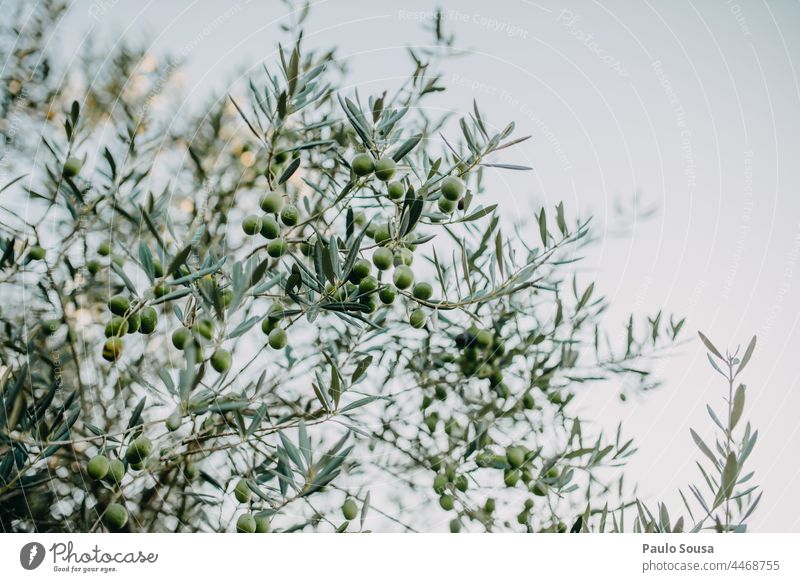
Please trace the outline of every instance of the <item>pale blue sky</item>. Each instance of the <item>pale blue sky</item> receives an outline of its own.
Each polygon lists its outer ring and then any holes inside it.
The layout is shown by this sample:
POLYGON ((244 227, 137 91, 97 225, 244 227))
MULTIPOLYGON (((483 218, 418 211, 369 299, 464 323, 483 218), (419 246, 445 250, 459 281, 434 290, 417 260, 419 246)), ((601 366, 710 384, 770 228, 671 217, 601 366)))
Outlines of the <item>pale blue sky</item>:
MULTIPOLYGON (((797 76, 800 65, 800 3, 793 1, 534 2, 511 0, 507 2, 444 2, 445 24, 468 54, 448 64, 444 80, 449 90, 429 100, 430 107, 465 111, 475 97, 490 120, 500 126, 515 119, 519 132, 534 138, 503 157, 505 161, 533 166, 535 173, 496 173, 489 196, 503 203, 506 217, 527 216, 542 201, 551 206, 563 199, 570 213, 595 214, 601 227, 612 223, 614 201, 640 191, 642 204, 659 208, 656 217, 635 223, 629 237, 608 237, 586 263, 613 304, 607 323, 616 326, 627 312, 651 313, 660 308, 688 316, 687 330, 703 329, 720 345, 744 343, 757 332, 760 345, 746 378, 750 388, 749 414, 762 436, 751 461, 766 495, 751 525, 758 531, 800 531, 800 470, 795 459, 800 448, 800 375, 794 359, 800 354, 798 319, 800 299, 800 90, 797 76)), ((222 91, 244 71, 272 58, 284 7, 278 2, 121 2, 77 1, 62 24, 64 56, 68 58, 90 33, 111 42, 119 38, 152 40, 152 50, 187 54, 189 105, 212 89, 222 91)), ((711 430, 704 403, 721 404, 722 386, 714 379, 698 341, 664 364, 665 387, 643 400, 620 406, 611 390, 586 401, 602 418, 624 419, 627 430, 639 439, 640 451, 631 465, 631 478, 639 480, 646 499, 677 502, 676 488, 698 479, 693 461, 699 456, 687 432, 691 425, 711 430)), ((429 37, 419 28, 436 4, 425 2, 363 2, 334 0, 317 2, 307 29, 306 46, 336 45, 352 65, 351 79, 363 95, 389 87, 409 72, 404 46, 424 44, 429 37)))

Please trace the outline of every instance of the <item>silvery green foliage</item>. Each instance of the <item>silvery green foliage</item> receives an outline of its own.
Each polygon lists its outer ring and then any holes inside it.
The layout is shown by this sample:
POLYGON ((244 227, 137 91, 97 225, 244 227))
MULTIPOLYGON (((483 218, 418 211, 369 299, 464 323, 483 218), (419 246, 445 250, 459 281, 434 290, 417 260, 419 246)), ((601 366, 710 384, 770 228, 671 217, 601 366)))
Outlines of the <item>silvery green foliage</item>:
MULTIPOLYGON (((573 269, 590 237, 590 221, 570 219, 563 205, 540 210, 525 225, 506 224, 484 186, 485 170, 526 171, 513 162, 514 123, 494 127, 474 103, 458 119, 425 110, 426 98, 445 89, 436 70, 453 40, 435 26, 435 49, 411 51, 410 75, 399 88, 369 97, 345 88, 346 71, 333 51, 305 51, 301 34, 304 12, 287 29, 292 38, 247 84, 213 100, 196 118, 160 116, 150 107, 157 98, 169 101, 172 69, 129 47, 120 48, 80 96, 37 79, 48 99, 16 110, 41 134, 38 157, 16 143, 20 175, 4 183, 0 252, 4 301, 0 318, 0 524, 4 531, 224 531, 262 529, 289 531, 426 530, 449 524, 450 530, 597 531, 633 502, 621 469, 636 447, 621 427, 613 434, 598 432, 592 419, 578 414, 575 398, 606 383, 623 398, 656 387, 647 362, 673 345, 685 322, 661 314, 608 331, 599 325, 608 302, 573 269), (395 170, 391 187, 372 172, 358 173, 350 165, 357 153, 395 170), (389 249, 393 265, 362 275, 379 249, 389 249), (120 80, 145 76, 152 90, 137 93, 120 80), (401 285, 406 266, 429 287, 401 285), (296 210, 272 215, 275 200, 296 210), (451 179, 448 205, 442 186, 451 179)), ((57 18, 58 8, 44 7, 41 21, 57 18)))
POLYGON ((701 531, 706 530, 741 533, 747 531, 747 520, 757 508, 763 494, 754 480, 754 472, 745 470, 745 464, 753 450, 758 438, 758 431, 753 429, 750 422, 743 422, 747 387, 738 378, 752 358, 756 345, 756 336, 752 338, 740 356, 741 347, 733 353, 722 353, 703 333, 698 336, 708 351, 708 360, 715 372, 722 376, 728 388, 722 415, 710 405, 705 406, 716 433, 712 447, 693 428, 689 434, 703 456, 697 466, 702 477, 700 485, 688 485, 689 494, 680 492, 688 517, 681 516, 672 523, 665 504, 659 502, 657 515, 653 515, 644 503, 637 502, 637 514, 634 524, 634 531, 661 532, 701 531))

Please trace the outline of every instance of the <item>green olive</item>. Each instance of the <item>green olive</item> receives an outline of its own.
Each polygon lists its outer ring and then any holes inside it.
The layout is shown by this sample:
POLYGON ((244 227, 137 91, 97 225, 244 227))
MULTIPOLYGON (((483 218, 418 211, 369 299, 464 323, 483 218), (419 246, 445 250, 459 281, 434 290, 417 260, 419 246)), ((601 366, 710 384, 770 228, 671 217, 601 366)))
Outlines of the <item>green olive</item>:
POLYGON ((120 530, 125 526, 128 520, 128 513, 126 509, 123 505, 116 503, 110 503, 107 507, 103 517, 103 521, 109 529, 120 530))
POLYGON ((427 321, 427 316, 425 312, 421 309, 416 309, 411 312, 409 318, 409 322, 412 327, 416 329, 420 329, 424 327, 427 321))
POLYGON ((247 483, 246 479, 240 479, 237 484, 234 490, 234 495, 236 499, 239 503, 247 503, 251 500, 252 496, 252 491, 247 483))
POLYGON ((129 444, 124 457, 131 463, 139 463, 144 461, 151 452, 153 447, 152 442, 147 436, 139 436, 129 444))
POLYGON ((130 303, 127 297, 120 295, 115 295, 109 299, 108 303, 108 307, 110 311, 116 315, 124 315, 130 307, 130 303))
POLYGON ((359 297, 359 303, 367 307, 366 313, 374 313, 378 307, 378 303, 373 294, 369 295, 363 295, 359 297))
POLYGON ((549 487, 545 484, 537 481, 531 490, 534 495, 541 496, 546 496, 548 492, 549 487))
POLYGON ((101 480, 108 474, 110 466, 108 458, 104 455, 95 455, 88 463, 86 469, 89 476, 96 480, 101 480))
POLYGON ((410 266, 413 262, 413 253, 411 250, 403 248, 398 250, 394 255, 393 264, 396 266, 403 265, 410 266))
POLYGON ((153 290, 154 290, 154 295, 157 299, 165 296, 171 292, 171 287, 165 283, 161 283, 156 285, 153 290))
POLYGON ((526 451, 522 447, 514 446, 509 446, 506 451, 506 459, 509 465, 513 468, 520 468, 525 463, 526 451))
POLYGON ((425 282, 420 282, 414 285, 412 293, 415 298, 425 301, 429 300, 433 296, 433 291, 432 287, 429 283, 425 282))
POLYGON ((520 476, 520 471, 516 469, 506 469, 504 472, 504 482, 507 487, 514 487, 518 483, 520 476))
POLYGON ((533 409, 535 405, 535 401, 533 396, 530 392, 526 392, 523 396, 522 401, 523 407, 527 410, 533 409))
POLYGON ((86 264, 87 269, 89 273, 93 276, 97 274, 101 269, 102 265, 99 261, 95 260, 89 260, 86 264))
POLYGON ((396 171, 396 164, 394 160, 388 157, 382 157, 375 164, 375 174, 378 179, 385 182, 389 181, 394 175, 396 171))
POLYGON ((384 285, 377 294, 381 302, 386 305, 392 304, 395 300, 396 296, 396 288, 392 285, 384 285))
POLYGON ((254 516, 248 513, 240 515, 237 520, 236 527, 237 532, 242 533, 255 533, 257 525, 254 516))
POLYGON ((450 532, 455 534, 460 532, 462 527, 460 520, 456 519, 454 519, 449 522, 449 528, 450 532))
POLYGON ((142 309, 140 315, 140 325, 139 332, 143 334, 148 335, 154 332, 158 323, 158 315, 156 310, 152 307, 149 306, 142 309))
POLYGON ((269 243, 267 247, 267 251, 270 256, 274 258, 278 258, 282 256, 288 252, 288 246, 285 240, 281 237, 273 240, 269 243))
POLYGON ((486 330, 480 330, 474 334, 474 338, 475 342, 480 348, 485 349, 489 348, 493 342, 493 337, 492 333, 486 330))
POLYGON ((126 470, 125 465, 120 459, 112 459, 109 463, 109 469, 105 477, 106 481, 114 485, 118 485, 124 477, 126 470))
POLYGON ((192 339, 192 334, 186 327, 182 327, 175 330, 172 335, 172 342, 174 346, 178 349, 182 350, 186 348, 189 343, 192 339))
POLYGON ((45 249, 40 246, 32 246, 28 252, 28 256, 32 261, 36 261, 41 260, 45 258, 45 249))
POLYGON ((374 251, 372 259, 374 264, 378 270, 384 271, 390 269, 393 264, 393 260, 394 256, 391 250, 387 248, 379 248, 374 251))
POLYGON ((363 295, 371 293, 378 289, 379 285, 378 280, 372 275, 365 277, 359 282, 359 294, 363 295))
POLYGON ((276 328, 271 330, 268 337, 268 342, 270 346, 274 349, 283 349, 287 344, 287 335, 284 329, 276 328))
POLYGON ((451 176, 446 176, 441 183, 441 193, 446 200, 457 201, 463 194, 465 187, 464 182, 459 178, 451 176))
POLYGON ((446 476, 441 474, 437 474, 434 478, 433 484, 433 488, 434 492, 440 495, 444 493, 447 485, 447 480, 446 476))
POLYGON ((68 178, 72 178, 78 175, 81 170, 83 165, 83 161, 78 158, 70 156, 66 161, 63 168, 63 175, 68 178))
POLYGON ((232 359, 230 352, 221 348, 217 348, 213 353, 211 357, 211 365, 218 373, 222 374, 228 371, 231 367, 232 359))
POLYGON ((456 487, 459 491, 463 492, 467 491, 468 487, 468 481, 465 475, 458 475, 454 483, 456 487))
POLYGON ((128 314, 127 322, 128 324, 128 329, 127 333, 131 334, 139 331, 141 324, 141 317, 139 312, 137 312, 128 314))
POLYGON ((388 224, 387 224, 377 226, 373 237, 376 243, 381 244, 386 242, 391 239, 391 232, 390 228, 388 224))
POLYGON ((407 265, 401 265, 396 267, 393 276, 393 282, 398 289, 407 289, 413 284, 414 278, 413 272, 407 265))
POLYGON ((400 181, 396 181, 388 184, 387 190, 389 198, 393 200, 397 200, 402 199, 405 195, 405 190, 402 183, 400 181))
POLYGON ((357 284, 363 279, 369 275, 371 270, 371 263, 365 259, 357 259, 352 267, 349 277, 350 282, 357 284))
POLYGON ((121 355, 123 345, 122 340, 117 337, 114 337, 107 339, 103 347, 102 353, 102 357, 106 360, 110 362, 118 360, 121 355))
POLYGON ((100 256, 107 256, 111 254, 111 245, 108 241, 104 241, 99 244, 97 251, 100 256))
POLYGON ((277 214, 281 209, 283 205, 283 199, 281 195, 273 192, 266 195, 260 201, 260 206, 263 211, 270 214, 277 214))
POLYGON ((259 233, 261 228, 261 218, 256 215, 248 215, 243 219, 242 224, 242 229, 246 235, 252 236, 259 233))
POLYGON ((267 313, 267 316, 270 320, 278 322, 286 317, 286 311, 285 307, 283 303, 279 301, 274 301, 270 306, 267 313))
POLYGON ((280 234, 280 226, 276 219, 271 216, 266 216, 262 218, 260 233, 263 237, 271 240, 277 238, 280 234))
POLYGON ((115 337, 119 337, 127 333, 128 329, 128 322, 122 316, 114 316, 107 324, 105 328, 105 336, 108 338, 115 337))
POLYGON ((370 174, 375 170, 375 165, 371 156, 364 153, 356 154, 351 161, 351 166, 356 176, 365 176, 370 174))
POLYGON ((349 521, 355 519, 358 513, 358 507, 355 500, 351 498, 345 500, 342 506, 342 513, 345 519, 349 521))
POLYGON ((457 202, 449 199, 442 197, 438 201, 438 207, 441 212, 448 214, 450 214, 454 212, 457 206, 457 202))
POLYGON ((454 499, 451 495, 444 494, 439 498, 439 503, 442 509, 449 511, 454 508, 454 499))
POLYGON ((286 205, 282 210, 280 216, 283 223, 287 226, 295 226, 299 221, 300 216, 297 207, 293 205, 286 205))
POLYGON ((221 294, 222 303, 223 307, 228 307, 231 303, 234 297, 234 292, 230 289, 224 289, 221 294))
POLYGON ((270 518, 266 515, 258 515, 258 513, 255 517, 256 526, 255 533, 268 533, 270 529, 270 518))
POLYGON ((213 338, 215 325, 211 319, 206 318, 202 318, 194 323, 193 329, 198 333, 198 335, 210 341, 213 338))

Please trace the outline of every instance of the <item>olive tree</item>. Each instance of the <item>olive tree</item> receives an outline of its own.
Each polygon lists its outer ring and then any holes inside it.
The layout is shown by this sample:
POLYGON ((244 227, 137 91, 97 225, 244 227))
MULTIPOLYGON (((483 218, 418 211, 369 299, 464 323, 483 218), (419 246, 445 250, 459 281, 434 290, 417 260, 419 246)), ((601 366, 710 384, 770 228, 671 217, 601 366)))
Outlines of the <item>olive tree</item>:
MULTIPOLYGON (((603 383, 623 398, 656 387, 649 363, 678 340, 684 321, 657 313, 609 330, 600 325, 607 303, 593 283, 577 276, 573 265, 591 242, 590 220, 572 217, 563 205, 540 209, 522 224, 510 223, 485 188, 488 172, 528 170, 507 161, 520 141, 510 119, 495 127, 472 103, 456 119, 425 110, 430 95, 445 90, 438 70, 452 43, 437 24, 431 50, 411 50, 410 75, 394 89, 370 96, 343 89, 348 69, 333 50, 306 49, 302 32, 307 9, 293 12, 275 57, 224 96, 211 96, 198 113, 173 117, 171 78, 180 62, 157 63, 136 47, 119 47, 98 71, 97 52, 85 55, 86 74, 73 70, 71 84, 31 63, 51 62, 42 40, 63 7, 47 2, 37 15, 40 33, 23 39, 31 46, 15 66, 4 69, 3 122, 10 153, 4 164, 0 239, 0 336, 0 525, 3 531, 328 531, 397 530, 576 531, 622 529, 626 507, 644 528, 648 519, 621 470, 636 446, 621 428, 606 435, 574 400, 603 383), (7 139, 10 125, 31 130, 37 139, 7 139)), ((8 28, 2 41, 18 45, 24 32, 8 28)))

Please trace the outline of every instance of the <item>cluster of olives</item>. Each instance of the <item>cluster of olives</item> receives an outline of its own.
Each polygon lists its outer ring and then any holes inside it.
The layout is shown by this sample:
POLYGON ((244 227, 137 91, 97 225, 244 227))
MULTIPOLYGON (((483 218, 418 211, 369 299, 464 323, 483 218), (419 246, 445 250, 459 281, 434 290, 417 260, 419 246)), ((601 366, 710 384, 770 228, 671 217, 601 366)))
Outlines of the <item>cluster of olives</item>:
POLYGON ((376 160, 370 155, 365 153, 361 153, 354 156, 350 164, 354 174, 359 177, 365 177, 374 174, 380 181, 387 182, 392 179, 396 172, 396 163, 392 158, 386 157, 382 157, 376 160))
MULTIPOLYGON (((336 299, 358 298, 359 302, 368 307, 369 312, 374 312, 378 306, 378 301, 384 305, 390 305, 394 303, 399 290, 407 292, 420 304, 430 301, 433 295, 433 287, 428 282, 415 282, 415 275, 410 266, 413 262, 413 252, 408 248, 401 247, 393 251, 386 246, 379 246, 373 253, 371 262, 365 259, 359 259, 354 263, 347 283, 336 289, 329 287, 328 291, 333 292, 336 299), (393 268, 391 283, 383 283, 371 273, 373 264, 381 276, 393 268)), ((389 225, 385 224, 367 231, 367 235, 374 239, 380 245, 385 245, 391 237, 389 225)), ((423 309, 417 307, 410 311, 408 321, 413 328, 418 329, 425 327, 428 317, 423 309)))
POLYGON ((285 309, 282 303, 276 302, 270 306, 267 314, 262 321, 261 326, 262 332, 268 337, 268 345, 273 349, 277 350, 284 349, 288 343, 288 337, 286 332, 280 325, 281 320, 285 317, 285 309))
MULTIPOLYGON (((267 533, 270 528, 270 521, 268 515, 261 513, 262 514, 243 513, 238 517, 236 527, 237 532, 242 533, 267 533)), ((252 498, 252 491, 246 479, 243 478, 238 481, 234 489, 234 496, 238 503, 246 504, 250 502, 252 498)))
POLYGON ((546 496, 549 491, 549 486, 559 478, 559 471, 555 464, 544 465, 548 468, 542 470, 538 476, 534 476, 534 469, 531 462, 537 456, 522 445, 513 445, 506 448, 505 455, 497 455, 489 450, 480 451, 476 456, 476 464, 480 467, 503 468, 503 479, 505 486, 511 488, 516 487, 520 479, 535 496, 546 496))
POLYGON ((289 228, 296 226, 300 221, 300 212, 297 207, 291 204, 284 205, 283 197, 277 193, 273 192, 264 196, 260 201, 260 207, 265 214, 261 216, 253 214, 246 216, 242 222, 242 229, 247 236, 254 236, 259 234, 268 240, 267 253, 274 258, 279 258, 288 252, 288 243, 282 235, 282 225, 289 228))
POLYGON ((438 201, 438 207, 440 211, 446 214, 451 214, 455 211, 464 192, 465 188, 464 182, 459 178, 452 176, 447 176, 441 181, 440 191, 441 195, 438 201))
POLYGON ((144 468, 148 457, 151 453, 153 449, 152 441, 147 437, 142 435, 132 441, 126 450, 125 458, 131 468, 135 470, 140 470, 144 468))
MULTIPOLYGON (((133 470, 140 470, 144 468, 147 459, 153 449, 153 444, 146 436, 140 435, 129 444, 124 454, 125 462, 116 458, 110 459, 104 454, 97 454, 89 460, 85 467, 87 475, 92 479, 105 482, 113 487, 120 486, 129 465, 133 470)), ((120 530, 125 526, 128 520, 128 512, 124 505, 117 503, 110 503, 103 514, 102 519, 106 526, 113 530, 120 530)))
POLYGON ((118 360, 121 355, 123 346, 122 336, 138 332, 145 335, 153 334, 158 324, 158 316, 156 311, 153 307, 147 306, 140 309, 131 306, 130 300, 125 295, 115 295, 108 300, 108 308, 112 315, 105 327, 105 333, 106 339, 102 351, 103 358, 110 362, 118 360))
MULTIPOLYGON (((111 257, 111 261, 121 266, 123 265, 125 261, 124 257, 118 255, 112 256, 112 244, 108 241, 102 241, 97 248, 97 253, 99 257, 111 257)), ((90 259, 86 261, 86 268, 90 275, 95 276, 103 267, 103 263, 98 259, 90 259)), ((163 276, 163 267, 159 260, 154 260, 153 265, 156 277, 160 277, 163 276)))
POLYGON ((465 475, 457 475, 453 467, 448 466, 443 473, 436 474, 433 481, 433 490, 439 496, 439 503, 441 508, 447 511, 451 511, 454 507, 456 491, 461 492, 466 492, 468 488, 468 481, 465 475))
POLYGON ((118 485, 122 480, 126 472, 126 466, 120 459, 109 459, 106 455, 98 454, 90 459, 86 466, 86 471, 90 478, 98 481, 103 480, 114 486, 118 485))
POLYGON ((502 397, 507 398, 510 394, 508 389, 503 383, 503 374, 500 364, 500 360, 505 353, 505 345, 490 331, 473 326, 465 332, 458 334, 455 339, 456 346, 462 350, 458 360, 461 371, 466 376, 476 376, 481 379, 488 379, 491 387, 502 397))
POLYGON ((244 513, 239 516, 236 523, 236 531, 239 533, 269 533, 270 521, 266 515, 260 514, 244 513))
MULTIPOLYGON (((196 320, 190 328, 185 327, 181 327, 173 331, 171 338, 174 347, 180 350, 186 350, 189 346, 193 346, 200 353, 202 353, 204 345, 212 341, 215 333, 215 326, 214 321, 206 317, 201 317, 196 320)), ((232 356, 230 352, 218 346, 213 352, 210 359, 211 366, 220 374, 227 372, 230 368, 232 363, 232 356)))

